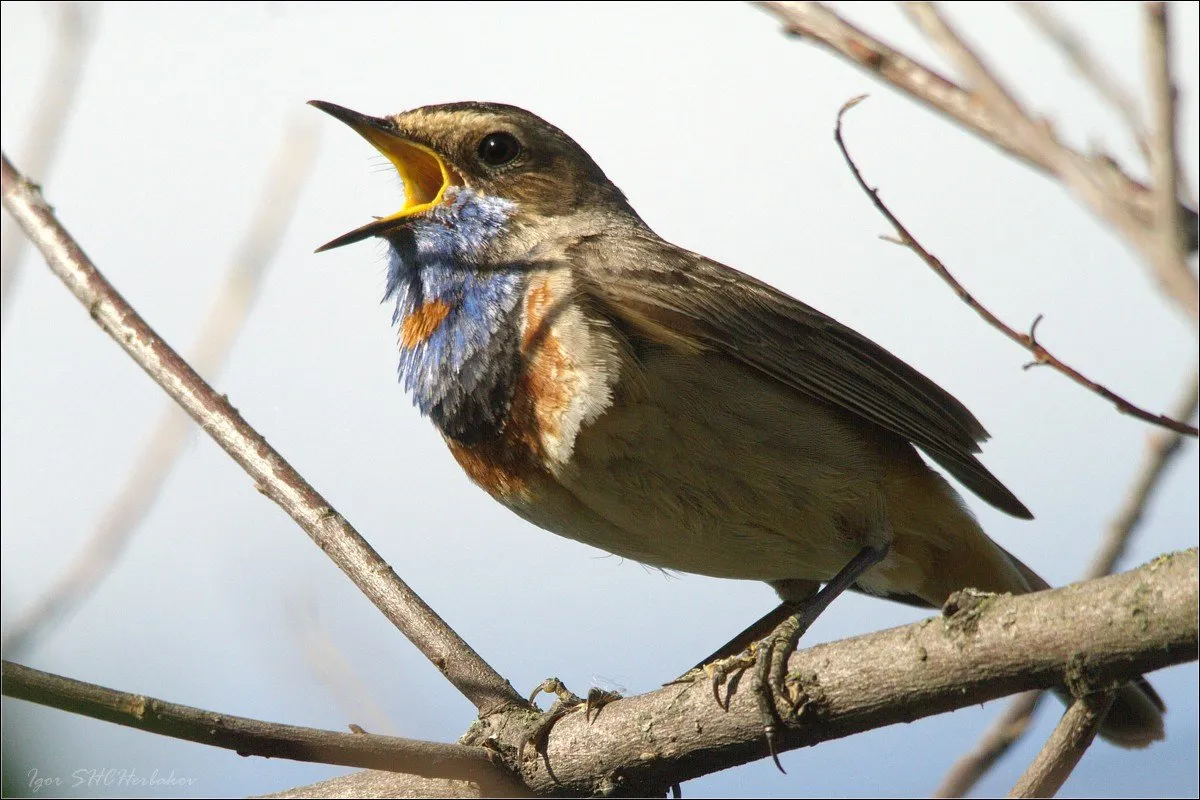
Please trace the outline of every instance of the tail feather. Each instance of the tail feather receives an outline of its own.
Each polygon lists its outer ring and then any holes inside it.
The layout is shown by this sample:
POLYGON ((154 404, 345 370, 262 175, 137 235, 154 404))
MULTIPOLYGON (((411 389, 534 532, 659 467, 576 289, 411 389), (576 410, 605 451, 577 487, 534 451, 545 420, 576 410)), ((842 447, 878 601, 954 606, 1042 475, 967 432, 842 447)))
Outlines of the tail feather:
MULTIPOLYGON (((988 538, 952 488, 934 472, 896 463, 885 479, 894 533, 892 556, 864 582, 863 590, 911 603, 922 601, 939 608, 953 592, 969 587, 988 592, 1022 594, 1051 588, 1038 574, 988 538)), ((1163 701, 1143 677, 1121 687, 1099 735, 1113 744, 1127 748, 1141 748, 1164 738, 1163 701)), ((1056 692, 1069 702, 1070 696, 1064 686, 1056 692)))

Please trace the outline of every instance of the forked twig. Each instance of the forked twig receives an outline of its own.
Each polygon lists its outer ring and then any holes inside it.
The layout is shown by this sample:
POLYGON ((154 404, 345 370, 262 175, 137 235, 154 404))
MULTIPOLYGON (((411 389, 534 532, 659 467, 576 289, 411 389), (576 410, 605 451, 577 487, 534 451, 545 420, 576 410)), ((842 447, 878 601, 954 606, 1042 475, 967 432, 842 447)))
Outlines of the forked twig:
MULTIPOLYGON (((1162 291, 1196 324, 1200 314, 1197 302, 1198 279, 1191 271, 1163 270, 1153 254, 1158 240, 1154 234, 1160 216, 1153 191, 1130 177, 1112 158, 1102 153, 1086 155, 1066 146, 1046 120, 1031 118, 935 8, 925 3, 906 4, 905 8, 932 41, 942 47, 965 75, 981 84, 963 86, 856 27, 821 2, 762 2, 757 4, 783 22, 787 32, 819 44, 1027 164, 1062 182, 1096 215, 1118 229, 1145 260, 1162 291)), ((1176 210, 1182 225, 1178 229, 1187 252, 1195 252, 1198 246, 1196 209, 1182 205, 1176 210)))
POLYGON ((1030 691, 1021 694, 1011 700, 1001 715, 988 727, 980 741, 972 750, 959 758, 934 792, 933 798, 962 798, 1027 731, 1032 721, 1032 716, 1046 692, 1040 691, 1030 691))
POLYGON ((901 244, 912 250, 940 277, 952 288, 956 295, 993 327, 1030 352, 1037 363, 1047 365, 1112 403, 1122 412, 1159 426, 1194 437, 1200 433, 1195 426, 1139 407, 1087 377, 1055 356, 1036 339, 1032 326, 1030 333, 1020 333, 1002 321, 970 294, 937 257, 924 248, 881 200, 877 190, 868 185, 847 149, 842 136, 842 125, 844 114, 864 99, 865 95, 850 99, 839 111, 835 131, 835 140, 857 183, 870 198, 875 206, 897 232, 901 244))

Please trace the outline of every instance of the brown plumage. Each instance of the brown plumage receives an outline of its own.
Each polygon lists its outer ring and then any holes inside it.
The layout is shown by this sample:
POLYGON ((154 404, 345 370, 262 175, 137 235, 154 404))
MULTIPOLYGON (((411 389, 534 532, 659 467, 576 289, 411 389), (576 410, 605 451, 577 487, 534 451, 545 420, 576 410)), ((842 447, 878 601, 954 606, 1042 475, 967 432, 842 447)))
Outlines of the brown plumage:
MULTIPOLYGON (((962 587, 1021 594, 1047 587, 1039 577, 987 537, 950 484, 920 457, 918 448, 986 502, 1016 517, 1031 519, 1030 511, 976 458, 987 432, 959 401, 886 350, 822 313, 749 276, 664 241, 647 227, 589 156, 564 133, 528 112, 508 106, 468 103, 424 108, 380 120, 319 103, 361 133, 394 162, 409 185, 405 209, 331 242, 331 246, 380 235, 392 245, 399 322, 409 341, 401 341, 402 371, 417 403, 440 427, 454 456, 475 482, 514 512, 548 530, 654 566, 714 576, 768 581, 788 600, 802 600, 830 581, 819 597, 828 602, 842 587, 934 608, 962 587)), ((1134 748, 1162 737, 1161 702, 1144 681, 1124 687, 1101 735, 1134 748)))

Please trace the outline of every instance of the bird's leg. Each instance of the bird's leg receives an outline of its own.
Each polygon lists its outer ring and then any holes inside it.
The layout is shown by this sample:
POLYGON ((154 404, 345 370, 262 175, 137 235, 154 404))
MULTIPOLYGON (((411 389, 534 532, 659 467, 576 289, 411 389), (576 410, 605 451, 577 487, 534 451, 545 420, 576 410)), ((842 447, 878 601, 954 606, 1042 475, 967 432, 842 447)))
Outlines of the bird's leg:
POLYGON ((777 724, 780 718, 774 696, 783 697, 788 657, 795 651, 802 636, 832 601, 856 583, 863 574, 885 558, 890 548, 886 545, 867 545, 819 591, 805 600, 783 604, 793 608, 793 613, 779 625, 759 646, 756 663, 758 705, 770 753, 777 767, 783 772, 776 748, 777 724))

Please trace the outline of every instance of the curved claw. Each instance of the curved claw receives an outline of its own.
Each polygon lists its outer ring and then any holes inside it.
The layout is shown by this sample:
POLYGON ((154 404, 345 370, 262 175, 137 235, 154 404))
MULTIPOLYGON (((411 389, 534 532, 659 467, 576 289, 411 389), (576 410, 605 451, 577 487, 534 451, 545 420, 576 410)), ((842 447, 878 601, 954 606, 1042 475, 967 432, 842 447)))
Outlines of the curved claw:
POLYGON ((538 695, 544 693, 556 695, 558 702, 574 705, 583 702, 580 698, 569 690, 558 677, 549 677, 535 687, 529 696, 528 701, 533 704, 538 695))
POLYGON ((558 720, 570 712, 582 707, 587 721, 592 722, 592 711, 598 713, 604 706, 621 698, 619 693, 594 687, 589 690, 586 701, 573 693, 558 678, 552 677, 545 680, 535 688, 528 699, 532 704, 540 693, 554 694, 557 699, 548 711, 544 712, 535 727, 518 743, 518 758, 522 757, 528 744, 533 744, 536 752, 545 756, 545 747, 551 730, 558 720))
POLYGON ((729 704, 729 696, 735 682, 730 680, 733 673, 743 671, 756 664, 756 659, 754 653, 758 645, 753 643, 748 650, 740 654, 715 660, 703 665, 703 670, 708 676, 710 681, 714 699, 723 709, 728 710, 729 704), (719 694, 719 688, 727 683, 729 687, 725 701, 723 704, 719 694))
POLYGON ((602 689, 598 687, 592 687, 588 693, 584 708, 585 720, 590 724, 593 720, 591 716, 593 709, 596 713, 596 718, 598 718, 600 710, 605 706, 613 702, 622 698, 621 694, 617 692, 602 689))

